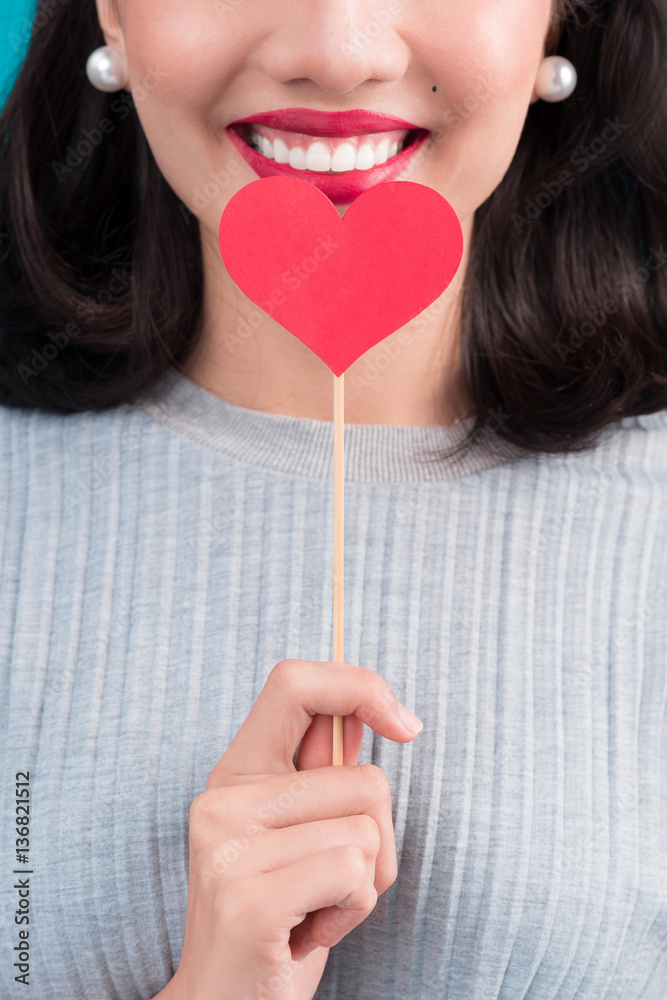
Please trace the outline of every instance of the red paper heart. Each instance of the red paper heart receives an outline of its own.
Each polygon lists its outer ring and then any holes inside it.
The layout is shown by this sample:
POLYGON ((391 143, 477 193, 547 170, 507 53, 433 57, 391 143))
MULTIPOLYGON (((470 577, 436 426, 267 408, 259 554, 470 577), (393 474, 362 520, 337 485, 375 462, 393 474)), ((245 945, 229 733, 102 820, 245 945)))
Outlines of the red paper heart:
POLYGON ((458 270, 463 250, 463 238, 458 218, 449 203, 435 190, 417 183, 401 181, 378 184, 356 198, 341 219, 329 198, 312 184, 297 178, 273 176, 251 182, 233 196, 223 212, 219 229, 220 252, 229 274, 246 296, 317 354, 338 377, 363 353, 411 320, 442 294, 458 270))

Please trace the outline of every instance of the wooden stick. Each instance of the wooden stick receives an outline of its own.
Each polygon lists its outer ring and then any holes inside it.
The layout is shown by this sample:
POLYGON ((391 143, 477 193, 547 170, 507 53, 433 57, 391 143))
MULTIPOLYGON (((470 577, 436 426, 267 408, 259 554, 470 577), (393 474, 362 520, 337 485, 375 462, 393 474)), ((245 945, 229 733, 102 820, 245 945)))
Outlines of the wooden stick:
MULTIPOLYGON (((335 662, 343 662, 344 571, 344 373, 339 376, 334 375, 334 620, 333 648, 335 662)), ((343 717, 333 716, 333 765, 343 765, 343 717)))

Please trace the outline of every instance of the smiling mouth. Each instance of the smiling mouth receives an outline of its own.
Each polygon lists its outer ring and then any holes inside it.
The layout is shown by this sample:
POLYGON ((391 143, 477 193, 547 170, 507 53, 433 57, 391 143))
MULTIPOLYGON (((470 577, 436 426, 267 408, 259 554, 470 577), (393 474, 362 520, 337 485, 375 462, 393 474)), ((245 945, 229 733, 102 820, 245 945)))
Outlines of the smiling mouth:
POLYGON ((313 173, 333 175, 367 170, 387 163, 409 146, 419 137, 429 134, 427 129, 398 129, 389 131, 350 136, 313 136, 302 133, 290 132, 254 123, 244 123, 231 126, 245 144, 269 161, 290 166, 294 169, 313 173))

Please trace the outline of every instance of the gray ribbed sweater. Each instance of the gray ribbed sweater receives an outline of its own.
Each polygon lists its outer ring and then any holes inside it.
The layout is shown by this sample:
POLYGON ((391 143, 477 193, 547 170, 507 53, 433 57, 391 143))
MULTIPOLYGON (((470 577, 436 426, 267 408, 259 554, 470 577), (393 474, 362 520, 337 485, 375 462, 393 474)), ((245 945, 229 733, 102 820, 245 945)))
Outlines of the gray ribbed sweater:
MULTIPOLYGON (((666 1000, 667 984, 667 411, 615 424, 594 450, 571 456, 522 456, 486 441, 465 461, 422 466, 419 447, 458 442, 469 424, 432 428, 345 425, 345 660, 378 670, 426 725, 414 744, 394 744, 365 729, 361 760, 379 765, 391 781, 399 875, 367 920, 332 950, 316 999, 326 1000, 666 1000)), ((287 657, 332 660, 333 424, 236 407, 171 372, 144 404, 70 416, 0 408, 0 748, 1 774, 0 986, 2 998, 29 995, 15 978, 19 870, 29 868, 29 979, 35 1000, 148 1000, 166 984, 179 962, 187 911, 189 806, 245 718, 275 663, 287 657), (15 860, 15 772, 30 771, 29 866, 15 860)))

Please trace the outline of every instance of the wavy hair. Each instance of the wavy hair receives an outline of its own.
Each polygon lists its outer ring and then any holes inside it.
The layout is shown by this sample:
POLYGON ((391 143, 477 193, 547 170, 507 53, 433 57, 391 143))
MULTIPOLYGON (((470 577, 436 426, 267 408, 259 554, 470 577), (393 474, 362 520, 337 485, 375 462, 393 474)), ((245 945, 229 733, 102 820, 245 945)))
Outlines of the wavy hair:
MULTIPOLYGON (((515 155, 502 181, 476 213, 467 274, 460 302, 460 366, 474 403, 475 421, 466 445, 484 428, 529 451, 566 452, 591 447, 604 427, 622 418, 667 407, 667 258, 662 243, 667 227, 667 12, 664 0, 556 0, 546 53, 566 55, 578 69, 578 86, 571 98, 557 105, 539 101, 530 106, 515 155)), ((203 274, 198 224, 162 176, 146 140, 131 94, 102 93, 91 86, 83 69, 90 51, 105 43, 93 1, 40 0, 26 58, 0 117, 0 233, 8 235, 0 243, 0 404, 55 412, 98 411, 143 397, 168 368, 178 368, 196 347, 200 332, 203 274)))

